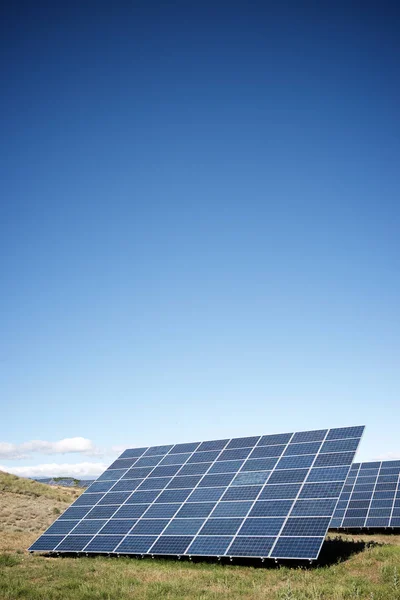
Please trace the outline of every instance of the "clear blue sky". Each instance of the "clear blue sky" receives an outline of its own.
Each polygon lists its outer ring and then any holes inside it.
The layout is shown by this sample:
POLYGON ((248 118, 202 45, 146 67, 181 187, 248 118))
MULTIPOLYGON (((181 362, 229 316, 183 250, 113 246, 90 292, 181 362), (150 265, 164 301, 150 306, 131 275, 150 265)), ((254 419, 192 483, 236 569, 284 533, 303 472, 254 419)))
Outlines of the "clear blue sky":
POLYGON ((0 466, 11 468, 48 463, 108 462, 113 446, 132 446, 360 424, 367 426, 357 458, 400 457, 400 274, 399 133, 400 11, 394 2, 335 3, 322 7, 319 2, 84 2, 58 3, 40 1, 2 4, 1 184, 1 316, 0 359, 1 379, 0 466), (75 453, 29 451, 24 458, 11 460, 30 439, 52 442, 75 437, 87 438, 104 458, 75 453))

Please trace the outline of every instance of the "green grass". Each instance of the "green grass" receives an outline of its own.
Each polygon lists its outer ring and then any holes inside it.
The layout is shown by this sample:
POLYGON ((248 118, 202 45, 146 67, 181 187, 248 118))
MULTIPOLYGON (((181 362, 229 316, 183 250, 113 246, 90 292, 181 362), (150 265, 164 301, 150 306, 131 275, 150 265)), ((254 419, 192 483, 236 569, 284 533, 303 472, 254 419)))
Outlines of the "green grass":
MULTIPOLYGON (((217 563, 196 563, 157 559, 109 558, 104 557, 54 558, 17 552, 0 554, 0 600, 28 599, 33 600, 205 600, 378 600, 400 600, 400 545, 385 543, 367 545, 356 540, 344 542, 343 560, 334 550, 341 543, 337 540, 326 545, 332 551, 325 551, 326 566, 307 568, 282 567, 258 568, 251 566, 222 565, 217 563)), ((398 544, 398 540, 393 536, 384 536, 391 539, 398 544)))

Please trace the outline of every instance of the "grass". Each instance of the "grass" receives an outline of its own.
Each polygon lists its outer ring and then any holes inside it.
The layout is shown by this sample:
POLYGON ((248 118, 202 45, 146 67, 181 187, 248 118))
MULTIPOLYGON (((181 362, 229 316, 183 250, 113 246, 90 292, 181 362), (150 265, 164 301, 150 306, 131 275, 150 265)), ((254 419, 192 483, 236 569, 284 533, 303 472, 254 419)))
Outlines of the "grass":
MULTIPOLYGON (((0 511, 3 504, 4 495, 24 497, 24 525, 19 532, 10 518, 0 533, 0 600, 203 600, 400 600, 400 536, 384 535, 332 536, 324 545, 319 564, 310 568, 242 566, 238 565, 170 560, 150 559, 91 557, 49 558, 45 556, 28 554, 25 550, 55 517, 51 510, 60 506, 66 507, 69 502, 49 496, 46 490, 44 499, 39 495, 21 491, 20 484, 14 481, 16 492, 8 491, 0 494, 0 511), (48 512, 37 509, 37 504, 45 500, 48 512), (40 511, 41 517, 30 523, 30 515, 40 511)), ((73 490, 62 490, 69 493, 71 502, 73 490)))

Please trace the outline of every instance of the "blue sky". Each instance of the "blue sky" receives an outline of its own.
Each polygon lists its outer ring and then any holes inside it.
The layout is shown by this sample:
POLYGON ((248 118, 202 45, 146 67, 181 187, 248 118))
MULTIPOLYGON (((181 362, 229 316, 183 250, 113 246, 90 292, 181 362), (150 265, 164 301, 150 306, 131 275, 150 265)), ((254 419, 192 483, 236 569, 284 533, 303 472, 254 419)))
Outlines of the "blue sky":
POLYGON ((1 127, 1 310, 0 365, 1 377, 0 466, 21 474, 96 474, 123 447, 363 424, 366 429, 357 459, 399 458, 400 355, 399 58, 399 9, 391 2, 322 6, 315 2, 187 3, 72 2, 65 5, 42 2, 3 5, 1 127))

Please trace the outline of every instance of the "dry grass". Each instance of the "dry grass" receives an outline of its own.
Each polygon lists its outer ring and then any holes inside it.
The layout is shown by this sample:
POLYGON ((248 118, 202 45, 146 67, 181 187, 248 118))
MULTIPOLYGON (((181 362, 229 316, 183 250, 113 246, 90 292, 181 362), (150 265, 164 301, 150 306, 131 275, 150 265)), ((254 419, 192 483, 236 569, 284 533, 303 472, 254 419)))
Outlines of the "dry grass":
POLYGON ((54 521, 58 514, 60 514, 82 493, 82 489, 67 489, 59 487, 52 487, 30 480, 23 479, 0 471, 0 551, 14 549, 22 549, 12 544, 20 543, 21 539, 34 539, 54 521))

